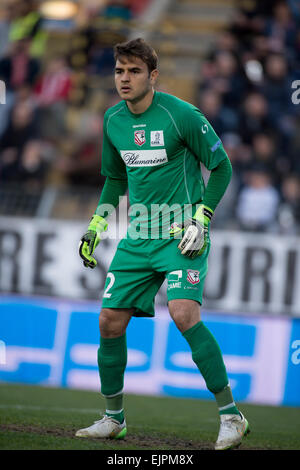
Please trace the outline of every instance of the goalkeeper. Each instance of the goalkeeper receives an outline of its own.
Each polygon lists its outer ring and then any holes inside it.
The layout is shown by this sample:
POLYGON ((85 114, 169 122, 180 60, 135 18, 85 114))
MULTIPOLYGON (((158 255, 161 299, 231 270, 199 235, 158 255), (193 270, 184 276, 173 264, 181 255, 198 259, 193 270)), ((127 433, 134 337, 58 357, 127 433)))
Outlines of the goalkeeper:
POLYGON ((99 203, 86 233, 82 238, 79 251, 86 267, 95 267, 94 251, 101 239, 101 232, 107 229, 109 213, 103 213, 102 209, 106 203, 116 207, 128 188, 131 208, 142 206, 137 217, 131 209, 131 219, 126 238, 120 241, 107 275, 99 320, 100 330, 100 346, 98 350, 98 362, 102 394, 105 398, 106 410, 104 417, 87 428, 77 431, 77 437, 123 438, 127 431, 123 405, 124 374, 127 361, 126 328, 132 316, 154 316, 154 298, 163 282, 167 278, 168 307, 171 317, 190 346, 193 359, 204 379, 209 390, 214 394, 220 415, 220 429, 215 449, 225 449, 237 446, 248 431, 248 423, 234 402, 221 352, 214 337, 201 320, 200 309, 205 278, 207 273, 210 246, 209 229, 214 212, 231 179, 232 168, 221 142, 210 124, 199 110, 192 105, 166 93, 158 92, 154 89, 158 77, 157 54, 142 38, 115 45, 115 86, 122 100, 105 113, 103 126, 102 173, 106 179, 99 203), (200 162, 211 172, 206 188, 202 178, 200 162), (158 208, 164 207, 169 217, 167 227, 164 215, 158 208))

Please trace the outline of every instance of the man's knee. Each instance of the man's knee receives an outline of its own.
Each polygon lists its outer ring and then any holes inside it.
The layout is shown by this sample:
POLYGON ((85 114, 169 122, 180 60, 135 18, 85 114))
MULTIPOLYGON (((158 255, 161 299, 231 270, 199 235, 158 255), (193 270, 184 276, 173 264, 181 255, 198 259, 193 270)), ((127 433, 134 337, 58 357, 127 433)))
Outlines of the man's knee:
POLYGON ((182 333, 190 328, 200 321, 200 306, 198 302, 188 299, 178 299, 169 301, 169 311, 171 316, 175 323, 178 328, 182 333))
POLYGON ((132 315, 132 312, 129 310, 103 308, 100 314, 99 319, 99 325, 100 333, 102 337, 111 338, 122 336, 126 331, 127 326, 132 315))

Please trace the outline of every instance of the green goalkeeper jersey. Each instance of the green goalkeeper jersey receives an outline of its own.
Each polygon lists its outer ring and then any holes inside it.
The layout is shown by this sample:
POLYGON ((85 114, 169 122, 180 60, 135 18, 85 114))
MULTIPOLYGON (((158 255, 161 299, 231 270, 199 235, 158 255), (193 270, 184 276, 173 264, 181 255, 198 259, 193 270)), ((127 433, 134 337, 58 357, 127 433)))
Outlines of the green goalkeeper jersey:
POLYGON ((208 121, 196 107, 172 95, 156 91, 150 106, 143 114, 133 114, 124 100, 106 111, 104 118, 101 174, 114 178, 128 178, 128 184, 131 222, 129 236, 137 232, 141 238, 161 238, 173 221, 181 221, 194 206, 202 201, 205 189, 201 170, 200 161, 209 170, 213 170, 227 156, 221 141, 208 121))

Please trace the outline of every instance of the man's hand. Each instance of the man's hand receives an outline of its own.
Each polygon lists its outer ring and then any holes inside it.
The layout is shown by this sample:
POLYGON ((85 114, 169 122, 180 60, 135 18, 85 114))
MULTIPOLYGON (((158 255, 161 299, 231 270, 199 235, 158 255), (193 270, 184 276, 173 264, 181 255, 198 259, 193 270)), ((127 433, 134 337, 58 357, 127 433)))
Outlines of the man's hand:
POLYGON ((178 247, 182 254, 192 259, 202 254, 206 249, 209 239, 209 227, 213 212, 210 208, 201 204, 192 218, 188 218, 183 224, 184 225, 174 224, 174 225, 170 232, 171 236, 178 238, 183 235, 182 239, 178 245, 178 247))
POLYGON ((107 230, 108 224, 104 218, 95 214, 92 218, 87 231, 81 239, 79 246, 79 252, 80 256, 83 260, 84 267, 89 267, 93 269, 97 265, 97 261, 92 256, 93 253, 100 241, 100 236, 102 232, 107 230))

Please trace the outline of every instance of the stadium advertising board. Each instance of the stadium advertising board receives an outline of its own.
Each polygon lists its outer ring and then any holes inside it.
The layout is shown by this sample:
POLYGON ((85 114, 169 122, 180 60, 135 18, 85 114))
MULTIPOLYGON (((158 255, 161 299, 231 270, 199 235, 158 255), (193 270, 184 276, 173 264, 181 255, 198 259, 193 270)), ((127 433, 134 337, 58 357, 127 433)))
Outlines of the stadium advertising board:
MULTIPOLYGON (((16 296, 2 296, 0 339, 5 348, 5 359, 0 364, 0 381, 82 389, 99 390, 99 377, 97 365, 97 351, 99 344, 98 316, 99 302, 80 302, 16 296)), ((300 319, 279 316, 233 315, 204 311, 203 320, 216 337, 222 350, 234 396, 237 401, 276 405, 300 406, 300 319)), ((213 395, 207 391, 204 381, 192 360, 188 344, 169 317, 166 307, 156 307, 156 318, 132 318, 127 331, 128 361, 125 377, 125 389, 126 393, 212 399, 213 395)))
MULTIPOLYGON (((86 228, 86 223, 70 222, 36 219, 18 219, 17 225, 14 218, 0 218, 0 292, 34 294, 73 299, 101 300, 107 271, 119 240, 113 234, 126 235, 126 226, 117 231, 111 224, 108 234, 96 251, 97 266, 93 271, 84 268, 78 254, 79 241, 86 228)), ((259 313, 300 316, 300 273, 300 246, 298 238, 267 234, 257 234, 223 231, 211 231, 212 245, 209 257, 209 269, 204 291, 204 307, 235 313, 259 313)), ((158 305, 166 305, 166 288, 165 283, 160 290, 156 300, 158 305)))

